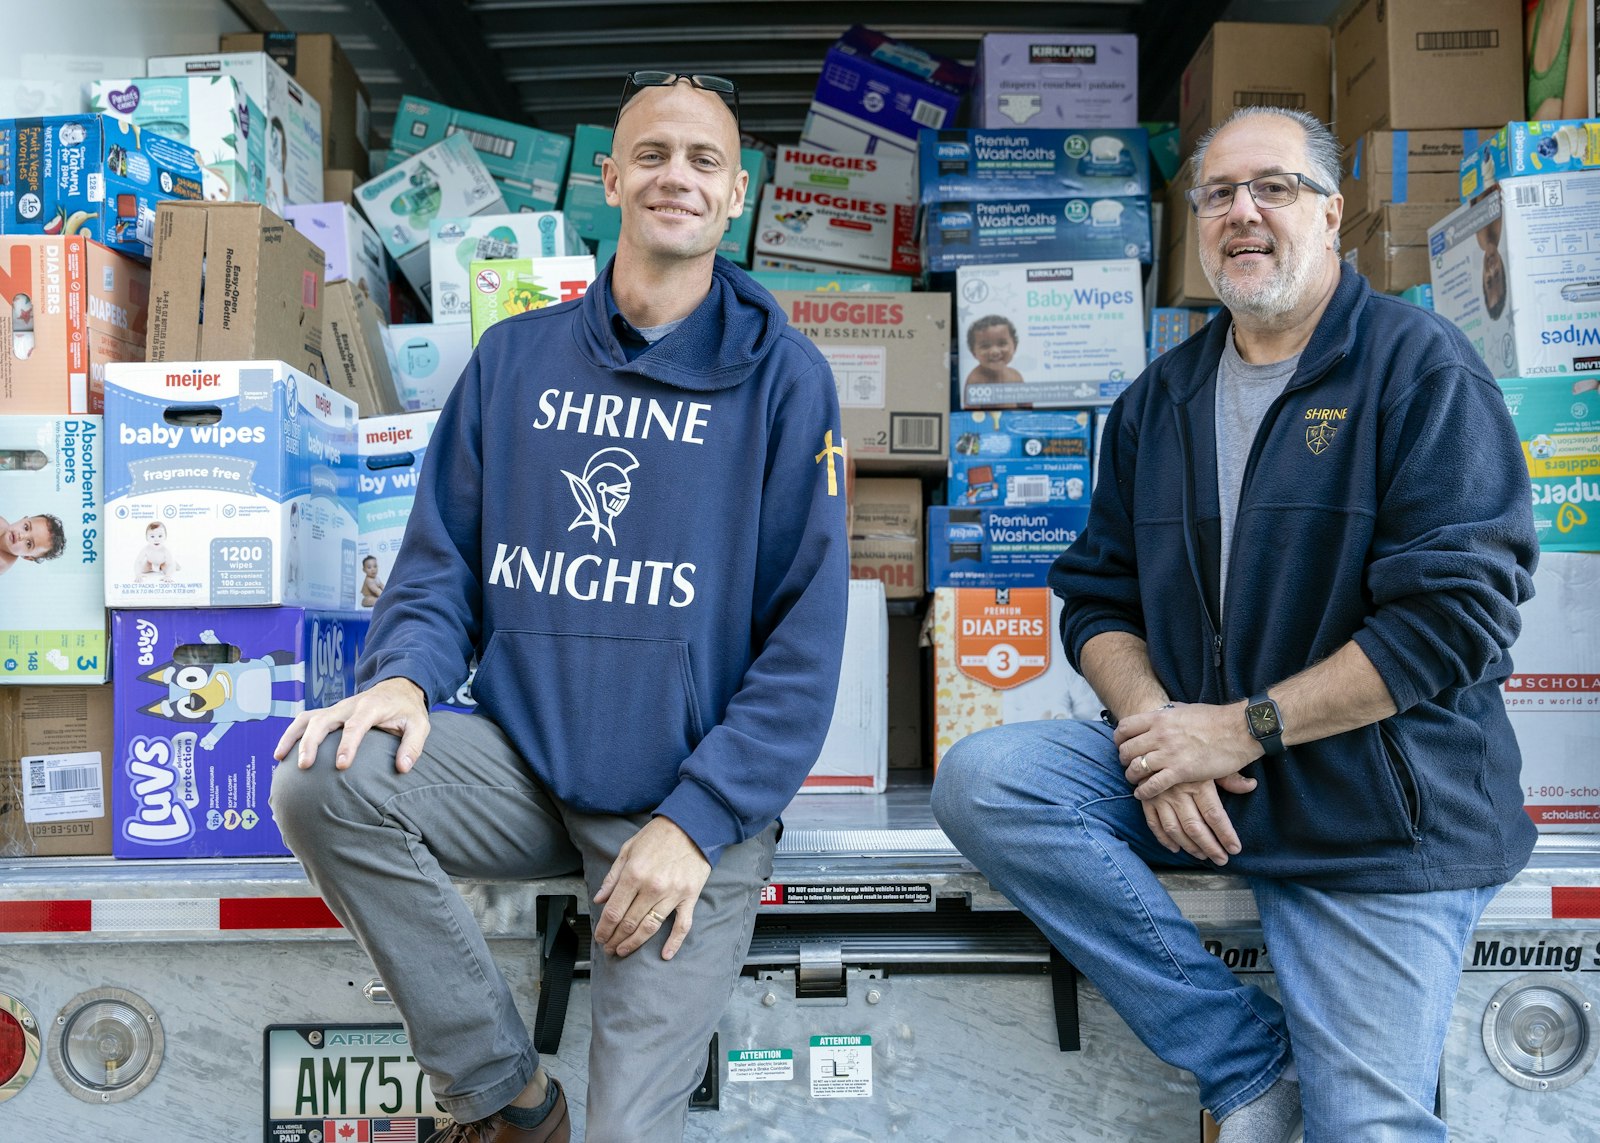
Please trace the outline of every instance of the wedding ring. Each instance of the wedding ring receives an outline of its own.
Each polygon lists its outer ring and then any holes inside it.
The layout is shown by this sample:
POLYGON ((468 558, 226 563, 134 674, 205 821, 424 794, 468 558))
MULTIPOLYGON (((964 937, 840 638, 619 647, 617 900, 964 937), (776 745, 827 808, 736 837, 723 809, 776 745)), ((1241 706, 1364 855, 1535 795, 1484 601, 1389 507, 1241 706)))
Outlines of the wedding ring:
POLYGON ((1149 768, 1145 755, 1140 755, 1135 759, 1135 763, 1139 769, 1141 773, 1148 772, 1149 768))
POLYGON ((647 911, 647 916, 655 921, 659 925, 663 924, 665 919, 655 911, 652 909, 647 911))

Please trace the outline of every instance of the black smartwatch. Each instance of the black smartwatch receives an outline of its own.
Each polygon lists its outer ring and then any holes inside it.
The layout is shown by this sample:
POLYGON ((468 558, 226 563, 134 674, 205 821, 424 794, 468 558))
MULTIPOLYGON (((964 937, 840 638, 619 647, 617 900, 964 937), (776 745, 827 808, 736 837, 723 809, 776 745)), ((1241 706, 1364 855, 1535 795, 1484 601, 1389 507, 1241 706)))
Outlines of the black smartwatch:
POLYGON ((1284 751, 1281 715, 1277 704, 1263 692, 1249 700, 1245 714, 1249 733, 1261 745, 1268 756, 1281 755, 1284 751))

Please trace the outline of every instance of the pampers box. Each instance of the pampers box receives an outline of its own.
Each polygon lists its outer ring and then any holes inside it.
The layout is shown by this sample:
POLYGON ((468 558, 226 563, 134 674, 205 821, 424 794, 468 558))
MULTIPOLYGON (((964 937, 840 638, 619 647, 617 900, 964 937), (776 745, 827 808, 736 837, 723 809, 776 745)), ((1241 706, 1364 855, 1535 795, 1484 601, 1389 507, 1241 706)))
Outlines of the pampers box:
POLYGON ((1009 507, 1037 505, 1070 505, 1087 503, 1092 479, 1092 409, 1045 412, 952 412, 948 504, 961 506, 994 505, 1009 507))
POLYGON ((432 287, 432 315, 436 322, 470 322, 472 313, 472 293, 470 285, 470 264, 474 261, 585 256, 589 253, 576 229, 560 210, 433 220, 430 230, 429 252, 432 287))
POLYGON ((114 607, 211 607, 284 604, 352 609, 356 598, 357 504, 356 403, 282 362, 262 362, 121 363, 107 367, 106 420, 114 428, 107 446, 107 525, 105 578, 108 604, 114 607))
POLYGON ((87 98, 90 111, 123 120, 195 148, 202 166, 205 197, 208 201, 260 202, 281 213, 282 198, 267 193, 265 150, 266 121, 261 108, 233 78, 219 76, 190 78, 170 76, 153 78, 102 79, 87 85, 87 98))
POLYGON ((387 417, 363 418, 359 423, 359 486, 358 605, 365 610, 375 605, 387 583, 408 522, 427 445, 439 415, 438 410, 387 417))
POLYGON ((92 684, 107 679, 102 551, 104 537, 102 419, 98 417, 0 416, 0 683, 92 684))
POLYGON ((405 408, 409 411, 421 411, 441 408, 466 366, 473 350, 471 324, 435 323, 389 325, 386 330, 392 352, 395 381, 405 408))
POLYGON ((978 56, 973 96, 973 122, 982 127, 1133 127, 1137 120, 1138 70, 1138 39, 1134 35, 1057 32, 992 33, 984 35, 978 56))
POLYGON ((354 669, 369 618, 350 612, 319 612, 287 607, 114 611, 111 638, 118 665, 113 724, 113 855, 119 858, 179 858, 276 856, 288 853, 268 806, 276 743, 296 714, 332 704, 355 692, 354 669))
POLYGON ((1532 481, 1535 524, 1541 551, 1600 552, 1600 396, 1593 378, 1548 377, 1531 379, 1501 380, 1499 384, 1517 430, 1532 481))
POLYGON ((950 201, 927 206, 924 217, 928 272, 953 271, 964 265, 1070 260, 1135 259, 1148 264, 1152 257, 1150 200, 1146 197, 1104 197, 1085 195, 1066 198, 1046 197, 950 201))
POLYGON ((1006 406, 1056 407, 1110 402, 1145 368, 1146 358, 1140 266, 1132 259, 1083 262, 962 266, 957 274, 957 343, 963 408, 1006 406))
POLYGON ((1148 197, 1151 185, 1149 139, 1144 128, 1063 130, 1043 128, 922 132, 919 143, 920 200, 924 203, 950 200, 1058 197, 1077 194, 1148 197))
POLYGON ((964 507, 934 506, 929 508, 927 536, 929 587, 1044 587, 1053 561, 1074 542, 1087 523, 1088 504, 1068 507, 964 507))

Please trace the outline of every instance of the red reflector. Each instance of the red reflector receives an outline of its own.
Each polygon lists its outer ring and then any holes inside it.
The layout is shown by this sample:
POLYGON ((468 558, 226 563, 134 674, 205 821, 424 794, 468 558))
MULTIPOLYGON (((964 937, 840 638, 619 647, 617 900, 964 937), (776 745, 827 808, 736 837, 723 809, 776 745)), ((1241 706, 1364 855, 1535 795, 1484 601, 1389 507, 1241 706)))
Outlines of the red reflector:
POLYGON ((65 900, 67 901, 11 902, 0 901, 0 932, 89 932, 92 926, 92 902, 85 900, 65 900))
POLYGON ((0 1086, 9 1083, 21 1069, 26 1043, 24 1033, 19 1021, 7 1011, 0 1010, 0 1086))
POLYGON ((319 897, 298 897, 294 898, 224 898, 219 900, 219 930, 341 928, 341 924, 319 897))
POLYGON ((1576 887, 1553 887, 1552 892, 1552 919, 1600 919, 1600 888, 1576 887))

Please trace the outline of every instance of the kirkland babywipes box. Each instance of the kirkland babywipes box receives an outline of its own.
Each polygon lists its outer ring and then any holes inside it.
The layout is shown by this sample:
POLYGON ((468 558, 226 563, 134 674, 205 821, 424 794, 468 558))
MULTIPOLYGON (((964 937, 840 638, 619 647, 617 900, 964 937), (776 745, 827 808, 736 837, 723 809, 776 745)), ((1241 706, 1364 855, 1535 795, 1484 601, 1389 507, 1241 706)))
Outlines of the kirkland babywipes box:
POLYGON ((1600 121, 1593 120, 1510 122, 1467 151, 1459 167, 1460 199, 1468 202, 1503 178, 1547 174, 1600 167, 1600 121))
POLYGON ((1146 364, 1142 293, 1139 264, 1130 260, 962 266, 957 273, 957 329, 962 407, 1020 406, 1055 407, 1110 402, 1137 377, 1146 364))
POLYGON ((756 255, 798 259, 840 267, 914 275, 922 269, 915 231, 916 207, 906 203, 886 203, 814 189, 772 185, 765 188, 761 196, 755 243, 756 255))
POLYGON ((102 561, 105 527, 103 484, 105 469, 101 417, 0 416, 0 683, 96 683, 109 677, 105 630, 105 599, 102 561))
POLYGON ((1143 127, 1119 129, 1004 129, 922 132, 919 143, 918 168, 922 203, 952 200, 1060 197, 1076 195, 1148 197, 1151 187, 1149 140, 1143 127))
POLYGON ((278 607, 114 611, 111 637, 120 672, 114 698, 112 812, 114 823, 113 855, 119 858, 185 858, 279 856, 288 854, 268 804, 277 741, 298 713, 331 705, 355 692, 354 668, 369 620, 364 614, 278 607))
POLYGON ((856 24, 828 49, 801 136, 802 144, 850 154, 915 153, 918 132, 924 128, 940 129, 952 123, 971 84, 971 69, 954 60, 941 57, 856 24))
POLYGON ((914 155, 895 152, 874 155, 830 152, 813 147, 793 146, 778 148, 772 181, 775 186, 818 189, 849 197, 857 197, 885 203, 911 203, 916 201, 917 185, 917 161, 914 155))
POLYGON ((928 205, 923 213, 928 272, 952 271, 966 265, 1073 260, 1135 259, 1148 264, 1152 258, 1151 212, 1148 197, 1081 197, 951 201, 928 205))
POLYGON ((475 261, 562 258, 589 254, 577 230, 561 211, 546 211, 436 219, 431 225, 429 245, 432 288, 432 316, 436 322, 471 322, 472 310, 470 264, 475 261))
POLYGON ((402 98, 392 131, 391 148, 397 155, 412 156, 458 133, 468 141, 495 180, 506 203, 512 210, 545 211, 555 209, 566 174, 571 143, 569 137, 506 121, 455 109, 433 101, 408 95, 402 98))
POLYGON ((1138 70, 1138 39, 1135 35, 1062 32, 984 34, 978 55, 974 84, 972 118, 982 128, 1036 127, 1133 127, 1137 120, 1138 70))
POLYGON ((473 346, 477 344, 489 326, 502 319, 582 297, 593 282, 596 272, 593 256, 583 255, 578 257, 513 259, 472 263, 470 267, 472 286, 470 325, 473 346))
POLYGON ((1521 441, 1533 487, 1533 509, 1541 550, 1600 552, 1600 396, 1594 378, 1555 377, 1503 380, 1499 383, 1521 441))
POLYGON ((106 594, 111 607, 198 607, 295 605, 348 608, 355 605, 357 538, 356 403, 280 361, 120 363, 107 367, 107 423, 116 427, 107 445, 106 594))
POLYGON ((395 381, 405 410, 413 412, 441 408, 470 359, 473 349, 471 325, 417 323, 391 325, 386 329, 392 352, 395 381))
POLYGON ((934 506, 929 508, 927 535, 929 587, 1043 587, 1052 562, 1074 542, 1087 523, 1088 505, 1073 506, 987 507, 934 506))
POLYGON ((948 500, 950 506, 1069 506, 1087 503, 1092 477, 1092 411, 1079 409, 1048 412, 1010 411, 952 413, 948 500))
POLYGON ((409 519, 425 452, 438 418, 438 410, 387 417, 362 418, 359 424, 359 487, 358 604, 361 609, 373 608, 387 585, 409 519))
POLYGON ((325 263, 325 280, 329 283, 341 280, 349 280, 358 284, 384 315, 388 315, 390 303, 390 287, 384 263, 384 249, 372 227, 352 206, 344 202, 326 202, 288 206, 283 217, 323 252, 325 263))

